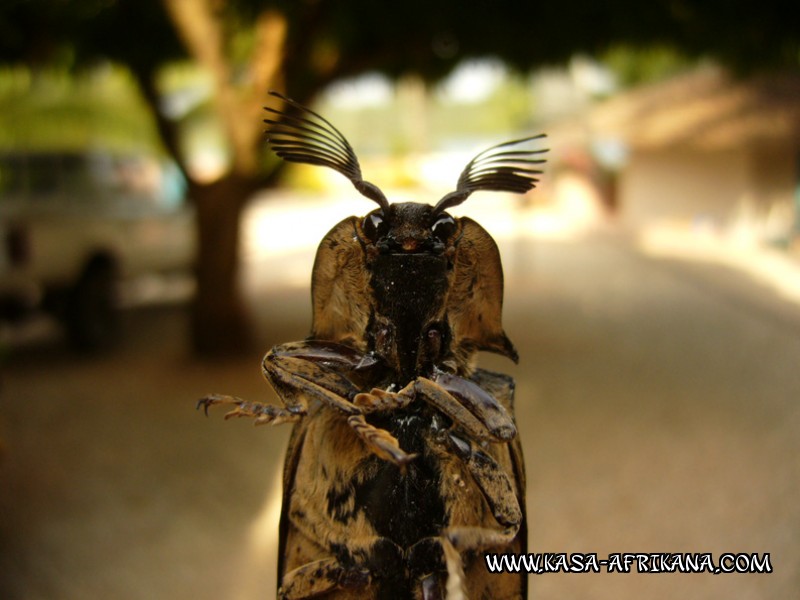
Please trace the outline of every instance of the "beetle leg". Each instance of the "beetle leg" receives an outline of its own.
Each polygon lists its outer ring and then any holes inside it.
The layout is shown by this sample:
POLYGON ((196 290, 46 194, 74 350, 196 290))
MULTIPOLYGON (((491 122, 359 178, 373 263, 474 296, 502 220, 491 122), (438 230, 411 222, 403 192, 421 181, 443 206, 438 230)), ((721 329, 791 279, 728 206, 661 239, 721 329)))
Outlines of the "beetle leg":
POLYGON ((456 375, 437 370, 433 376, 433 381, 443 388, 480 421, 497 441, 508 442, 516 436, 516 427, 511 415, 495 396, 485 390, 475 382, 456 375))
POLYGON ((334 557, 314 561, 301 566, 286 574, 278 593, 278 597, 282 600, 300 600, 314 598, 337 589, 357 590, 366 588, 370 582, 370 575, 369 570, 355 568, 347 569, 334 557))
MULTIPOLYGON (((408 562, 411 572, 418 576, 423 600, 465 600, 467 596, 465 588, 470 588, 470 579, 465 572, 465 567, 469 566, 469 573, 475 574, 475 563, 465 564, 463 559, 464 553, 477 553, 499 548, 507 548, 516 538, 520 524, 515 525, 499 529, 476 526, 456 526, 445 529, 440 536, 422 539, 410 548, 408 554, 408 562)), ((515 591, 513 596, 503 593, 502 598, 519 598, 519 592, 515 591)), ((489 597, 484 594, 479 597, 489 597)), ((470 596, 474 590, 470 589, 470 596)))
POLYGON ((445 598, 464 598, 464 587, 469 584, 465 574, 465 565, 462 557, 465 552, 475 553, 496 548, 508 548, 517 536, 522 522, 518 521, 505 527, 497 528, 474 526, 452 526, 444 530, 440 536, 422 539, 409 549, 408 558, 410 570, 419 575, 423 591, 429 594, 430 598, 437 599, 441 598, 441 587, 446 587, 445 598), (446 585, 442 586, 441 576, 445 570, 447 574, 446 585))
POLYGON ((277 424, 297 421, 307 413, 307 404, 303 394, 297 394, 299 390, 322 399, 347 414, 356 414, 361 411, 354 408, 343 396, 354 395, 359 389, 340 372, 358 369, 368 369, 376 364, 375 358, 365 358, 362 354, 347 346, 325 341, 293 342, 274 347, 265 357, 262 364, 262 370, 287 408, 282 408, 258 402, 249 402, 233 396, 211 395, 198 401, 197 408, 203 407, 207 415, 209 407, 219 404, 228 404, 236 407, 225 415, 226 419, 237 417, 250 417, 255 419, 255 424, 277 424), (292 368, 300 374, 296 379, 291 377, 292 368), (312 381, 303 380, 302 374, 308 374, 312 381), (315 385, 315 380, 323 385, 315 385))
POLYGON ((496 530, 480 527, 456 527, 448 529, 447 537, 458 550, 487 548, 493 546, 511 544, 522 523, 522 511, 511 480, 502 467, 489 455, 473 445, 467 440, 458 437, 451 432, 448 436, 451 447, 460 458, 482 493, 492 511, 493 517, 503 529, 496 530))
POLYGON ((465 600, 465 585, 466 581, 461 556, 458 551, 447 537, 436 536, 421 539, 410 547, 407 553, 407 564, 411 574, 419 581, 422 600, 465 600))
POLYGON ((386 391, 378 388, 373 388, 369 393, 360 393, 355 396, 353 401, 365 414, 378 411, 385 411, 407 407, 414 399, 413 393, 402 392, 398 393, 386 391))
POLYGON ((464 589, 465 581, 465 576, 463 564, 460 554, 448 537, 445 537, 442 542, 442 548, 448 575, 446 587, 446 596, 447 600, 467 600, 464 589))
POLYGON ((423 577, 421 581, 422 600, 442 600, 441 577, 439 573, 432 573, 423 577))
POLYGON ((405 406, 413 399, 374 388, 369 394, 359 394, 359 387, 343 373, 350 371, 365 370, 378 363, 374 357, 363 355, 348 347, 330 342, 318 341, 290 343, 274 347, 262 360, 262 372, 287 407, 282 408, 257 402, 250 402, 231 396, 212 395, 200 400, 197 407, 203 407, 207 415, 208 407, 218 404, 228 404, 236 406, 224 417, 254 417, 256 425, 297 421, 308 413, 307 398, 313 398, 345 415, 351 428, 375 455, 402 467, 417 456, 402 451, 396 438, 389 433, 366 422, 363 414, 382 407, 405 406), (352 402, 357 397, 361 399, 356 403, 352 402))
POLYGON ((408 454, 400 448, 399 443, 395 437, 385 430, 376 427, 366 422, 365 418, 363 414, 348 416, 348 423, 361 440, 364 441, 368 448, 381 459, 390 461, 402 468, 408 463, 416 458, 418 454, 408 454))
MULTIPOLYGON (((263 372, 281 398, 290 398, 297 395, 314 398, 335 409, 346 416, 349 425, 370 450, 381 458, 402 466, 414 459, 415 455, 410 455, 401 449, 397 440, 389 433, 366 422, 363 409, 349 399, 358 396, 359 387, 330 364, 336 355, 330 352, 330 344, 319 346, 315 341, 278 346, 265 356, 262 365, 263 372), (325 351, 323 360, 318 358, 321 346, 325 351)), ((362 363, 351 349, 351 354, 344 356, 337 367, 347 367, 362 363)), ((387 392, 384 398, 390 398, 387 392)))
POLYGON ((361 411, 349 399, 359 392, 357 386, 341 373, 298 357, 276 355, 271 352, 263 359, 262 372, 282 399, 298 395, 317 399, 347 415, 361 414, 361 411))
POLYGON ((206 416, 210 407, 220 404, 234 405, 236 407, 224 415, 225 420, 235 417, 251 417, 255 419, 254 423, 258 425, 268 423, 277 424, 298 421, 305 413, 305 406, 301 411, 295 407, 294 411, 258 402, 249 402, 233 396, 215 394, 205 397, 198 401, 197 408, 203 407, 206 416))
POLYGON ((488 454, 468 441, 455 435, 451 431, 448 436, 452 448, 460 458, 485 496, 493 512, 493 516, 499 524, 513 527, 520 525, 522 514, 513 485, 509 477, 502 467, 488 454))
POLYGON ((398 393, 405 394, 410 387, 415 394, 421 394, 427 402, 449 417, 453 422, 466 431, 469 436, 475 439, 503 442, 513 439, 516 434, 516 428, 510 415, 496 399, 469 380, 456 376, 438 372, 434 380, 422 377, 416 379, 398 393))
POLYGON ((465 430, 472 437, 478 439, 492 439, 492 436, 484 424, 471 413, 455 398, 435 382, 425 378, 418 378, 403 389, 401 393, 410 388, 415 394, 419 394, 430 404, 446 415, 455 423, 465 430))

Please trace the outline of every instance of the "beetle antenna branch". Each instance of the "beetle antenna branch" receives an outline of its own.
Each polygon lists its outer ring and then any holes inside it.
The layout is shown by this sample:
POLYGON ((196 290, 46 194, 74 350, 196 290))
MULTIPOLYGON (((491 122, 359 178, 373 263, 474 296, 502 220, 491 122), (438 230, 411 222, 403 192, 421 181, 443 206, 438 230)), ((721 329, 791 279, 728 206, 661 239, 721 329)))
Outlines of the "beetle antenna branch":
POLYGON ((547 161, 542 156, 549 149, 526 149, 524 145, 546 138, 546 133, 511 141, 493 146, 476 155, 467 165, 460 175, 456 189, 443 197, 434 208, 434 214, 462 203, 475 191, 503 191, 515 193, 524 193, 534 188, 542 171, 537 167, 547 161))
POLYGON ((379 188, 362 178, 360 166, 356 154, 343 134, 326 119, 317 113, 293 100, 275 91, 270 91, 269 94, 283 101, 285 105, 281 110, 268 107, 264 107, 267 112, 277 117, 263 120, 268 125, 267 142, 276 154, 287 161, 328 167, 337 171, 349 179, 360 193, 379 204, 385 213, 389 206, 388 200, 379 188))

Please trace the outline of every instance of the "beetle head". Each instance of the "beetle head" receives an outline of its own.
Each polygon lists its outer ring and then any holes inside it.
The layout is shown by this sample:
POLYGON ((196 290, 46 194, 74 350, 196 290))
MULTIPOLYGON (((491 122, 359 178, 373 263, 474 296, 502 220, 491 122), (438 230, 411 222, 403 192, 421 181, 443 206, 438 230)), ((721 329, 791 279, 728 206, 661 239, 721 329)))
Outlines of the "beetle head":
POLYGON ((517 361, 517 353, 501 327, 503 280, 498 248, 488 232, 466 216, 456 220, 444 210, 463 202, 476 190, 524 193, 536 186, 545 149, 537 149, 535 143, 546 136, 540 135, 500 144, 477 154, 460 174, 455 190, 445 195, 435 206, 416 203, 390 203, 378 187, 362 178, 358 159, 346 138, 322 116, 274 91, 270 93, 284 102, 281 109, 265 108, 277 118, 268 118, 268 142, 277 155, 288 161, 328 167, 346 176, 360 193, 380 206, 361 219, 350 217, 334 227, 319 245, 312 275, 312 299, 314 307, 312 335, 321 339, 359 344, 367 329, 372 333, 374 349, 404 376, 427 371, 444 360, 447 353, 458 354, 457 364, 468 364, 470 355, 479 350, 495 352, 517 361))
POLYGON ((366 243, 374 246, 380 254, 411 254, 422 253, 440 255, 451 245, 457 232, 457 224, 452 216, 443 211, 435 212, 433 206, 417 203, 393 203, 385 209, 380 208, 371 212, 361 220, 360 229, 366 243))

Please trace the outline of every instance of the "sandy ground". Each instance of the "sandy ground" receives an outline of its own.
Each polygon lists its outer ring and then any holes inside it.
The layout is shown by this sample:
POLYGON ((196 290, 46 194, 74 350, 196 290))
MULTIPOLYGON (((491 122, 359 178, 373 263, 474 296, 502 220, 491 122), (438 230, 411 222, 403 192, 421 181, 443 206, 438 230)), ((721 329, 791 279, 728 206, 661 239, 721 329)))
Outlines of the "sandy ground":
MULTIPOLYGON (((795 597, 800 581, 800 309, 727 267, 653 258, 638 252, 625 236, 603 234, 568 240, 512 240, 501 245, 507 273, 506 328, 522 356, 519 366, 490 356, 483 364, 514 374, 518 382, 518 418, 527 460, 531 550, 538 552, 654 552, 769 552, 774 573, 754 575, 668 574, 550 574, 531 577, 531 598, 658 599, 687 598, 776 599, 795 597)), ((273 598, 278 477, 288 428, 252 428, 247 422, 224 422, 218 412, 207 419, 194 410, 195 399, 211 391, 227 392, 251 399, 275 400, 259 373, 260 351, 243 360, 210 364, 190 360, 185 346, 186 320, 180 307, 138 309, 127 313, 125 346, 110 356, 91 360, 70 356, 57 338, 16 350, 3 366, 0 398, 0 598, 8 600, 156 599, 241 600, 273 598)), ((304 337, 310 320, 307 289, 271 287, 250 285, 261 347, 304 337)))

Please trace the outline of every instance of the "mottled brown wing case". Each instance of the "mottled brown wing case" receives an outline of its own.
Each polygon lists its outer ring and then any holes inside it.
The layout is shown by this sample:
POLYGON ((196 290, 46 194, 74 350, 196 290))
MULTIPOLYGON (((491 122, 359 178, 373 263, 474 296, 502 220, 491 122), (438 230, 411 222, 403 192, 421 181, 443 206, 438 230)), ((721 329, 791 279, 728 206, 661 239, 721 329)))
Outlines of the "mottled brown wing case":
MULTIPOLYGON (((358 476, 368 477, 371 473, 363 468, 364 462, 372 456, 355 437, 342 417, 324 406, 316 404, 307 417, 295 425, 285 464, 283 506, 281 512, 278 574, 280 587, 287 573, 316 562, 333 559, 331 546, 336 546, 331 540, 347 540, 347 551, 353 554, 366 551, 377 533, 353 504, 351 513, 332 516, 328 509, 331 496, 341 491, 337 486, 351 481, 358 476)), ((322 596, 329 600, 377 599, 377 587, 368 586, 352 590, 336 588, 322 596)), ((313 572, 308 577, 310 586, 312 577, 324 577, 313 572)))
MULTIPOLYGON (((333 538, 350 540, 354 553, 377 534, 354 504, 351 513, 341 520, 331 517, 325 509, 329 493, 337 493, 337 484, 348 481, 357 473, 368 479, 370 472, 366 465, 374 462, 361 443, 354 438, 341 417, 323 405, 316 405, 305 419, 295 425, 285 462, 283 503, 281 518, 278 574, 280 582, 293 569, 332 557, 324 535, 309 535, 297 527, 298 522, 309 531, 327 531, 333 538)), ((493 525, 493 515, 474 485, 469 482, 469 475, 452 452, 446 451, 439 455, 442 471, 441 492, 449 508, 450 525, 493 525), (467 479, 466 486, 453 483, 459 478, 467 479)), ((527 575, 514 573, 492 574, 487 570, 483 551, 464 557, 465 593, 469 599, 515 600, 527 598, 527 575)), ((527 553, 527 522, 525 516, 525 476, 520 443, 518 436, 508 444, 490 444, 483 448, 512 479, 523 516, 521 527, 513 543, 499 547, 485 549, 489 553, 527 553)), ((473 381, 495 396, 508 411, 513 414, 514 381, 509 376, 477 368, 472 377, 473 381)), ((354 591, 337 588, 324 596, 327 600, 378 599, 378 586, 370 586, 354 591)))
POLYGON ((287 541, 291 524, 288 518, 288 509, 294 484, 296 478, 298 462, 305 438, 306 428, 305 423, 308 421, 301 421, 293 427, 284 463, 283 480, 283 489, 279 530, 278 565, 278 579, 277 584, 279 589, 286 571, 287 541))

